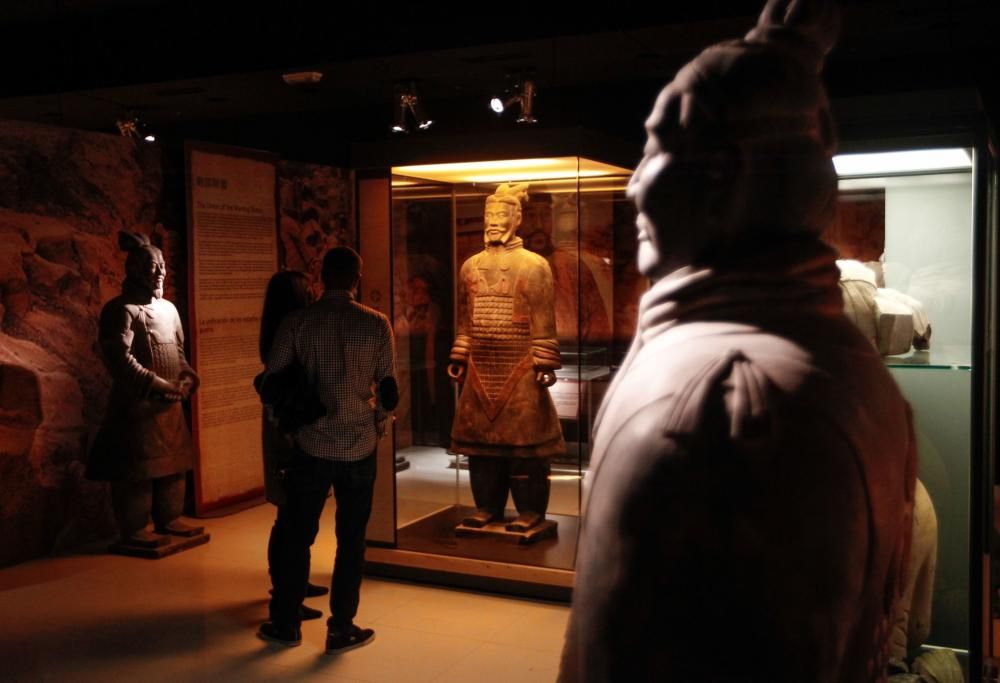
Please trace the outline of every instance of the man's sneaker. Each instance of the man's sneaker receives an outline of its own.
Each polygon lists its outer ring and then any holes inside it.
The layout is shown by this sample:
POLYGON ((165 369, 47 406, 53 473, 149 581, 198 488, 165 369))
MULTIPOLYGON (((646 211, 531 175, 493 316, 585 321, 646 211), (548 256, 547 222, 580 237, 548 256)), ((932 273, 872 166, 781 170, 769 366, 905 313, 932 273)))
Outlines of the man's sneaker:
POLYGON ((369 644, 374 640, 375 634, 375 630, 368 628, 364 630, 352 624, 345 629, 328 630, 325 654, 330 655, 338 654, 350 650, 369 644))
POLYGON ((269 621, 261 625, 257 633, 258 637, 264 640, 282 645, 286 647, 295 647, 301 645, 302 640, 300 628, 289 626, 281 626, 269 621))

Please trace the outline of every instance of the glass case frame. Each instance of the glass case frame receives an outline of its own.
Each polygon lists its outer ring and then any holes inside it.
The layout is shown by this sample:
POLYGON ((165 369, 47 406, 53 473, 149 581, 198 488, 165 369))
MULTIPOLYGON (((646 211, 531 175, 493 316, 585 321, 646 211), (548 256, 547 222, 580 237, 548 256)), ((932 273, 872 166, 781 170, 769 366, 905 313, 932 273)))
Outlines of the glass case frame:
MULTIPOLYGON (((628 310, 621 298, 637 299, 640 280, 636 271, 614 272, 615 246, 624 239, 619 251, 634 251, 634 211, 624 192, 630 170, 576 156, 395 167, 392 176, 393 314, 401 395, 395 426, 395 550, 455 560, 505 564, 516 574, 518 569, 539 571, 566 584, 573 570, 579 526, 580 487, 589 454, 591 425, 612 373, 612 363, 623 357, 636 322, 620 312, 628 310), (552 314, 562 367, 555 371, 555 383, 548 389, 567 448, 550 459, 549 502, 545 521, 520 535, 506 533, 506 526, 468 527, 461 520, 475 511, 469 471, 470 456, 493 462, 500 458, 464 454, 451 449, 449 434, 459 392, 471 390, 467 384, 451 384, 447 376, 448 356, 457 325, 456 281, 463 262, 483 250, 484 206, 487 197, 505 181, 527 185, 528 197, 522 204, 518 235, 526 250, 543 257, 553 282, 552 314)), ((517 516, 518 501, 508 498, 507 523, 517 516)))
POLYGON ((635 305, 645 284, 635 272, 614 272, 623 262, 632 267, 635 246, 634 209, 623 193, 635 159, 616 142, 582 129, 516 132, 500 150, 496 140, 452 139, 452 148, 431 149, 408 139, 388 153, 378 149, 373 155, 393 163, 359 176, 389 188, 388 207, 376 207, 388 219, 365 225, 364 202, 359 200, 362 248, 366 231, 384 231, 389 245, 382 257, 391 264, 391 305, 384 298, 380 307, 393 321, 397 340, 397 362, 404 398, 394 428, 392 454, 381 461, 399 471, 392 479, 391 501, 377 495, 373 517, 380 517, 380 538, 369 538, 368 570, 379 574, 565 600, 572 585, 579 514, 580 483, 589 449, 590 427, 617 358, 623 358, 635 326, 624 307, 625 297, 635 305), (464 457, 446 451, 455 391, 444 374, 455 329, 454 281, 465 258, 483 248, 484 198, 506 181, 530 184, 519 233, 527 250, 544 255, 556 285, 555 317, 562 362, 551 393, 568 448, 567 454, 553 458, 548 518, 558 522, 557 537, 521 543, 517 538, 470 538, 454 530, 473 504, 464 457), (435 395, 434 408, 413 410, 418 396, 435 395), (636 292, 615 291, 615 280, 629 279, 636 292), (444 480, 449 491, 445 496, 427 493, 444 480), (436 319, 434 340, 428 334, 428 319, 436 319), (592 305, 581 313, 581 299, 592 305), (600 234, 589 226, 601 222, 600 234))
MULTIPOLYGON (((859 154, 964 150, 969 162, 967 169, 898 170, 887 175, 903 186, 912 179, 910 197, 900 194, 892 200, 907 199, 893 208, 899 218, 911 210, 912 229, 899 231, 896 236, 918 242, 931 221, 940 219, 940 205, 922 215, 936 188, 920 189, 921 175, 942 177, 957 172, 966 174, 964 199, 956 199, 957 186, 943 191, 962 214, 961 249, 967 249, 963 271, 956 281, 963 290, 961 305, 968 348, 956 354, 954 349, 935 348, 932 334, 931 349, 886 356, 886 363, 913 409, 921 477, 936 505, 939 525, 938 566, 931 617, 931 631, 922 649, 955 649, 967 680, 975 680, 987 671, 983 664, 1000 654, 1000 622, 990 614, 1000 614, 997 605, 997 563, 991 559, 999 550, 993 490, 997 482, 997 382, 995 361, 997 349, 997 147, 974 90, 951 90, 862 97, 832 103, 841 138, 839 154, 859 154)), ((940 283, 924 290, 929 300, 947 295, 945 268, 939 268, 940 283)), ((943 245, 944 252, 922 264, 942 266, 954 253, 955 243, 943 245)), ((928 254, 932 244, 917 245, 928 254)), ((954 321, 952 310, 944 318, 954 321)))

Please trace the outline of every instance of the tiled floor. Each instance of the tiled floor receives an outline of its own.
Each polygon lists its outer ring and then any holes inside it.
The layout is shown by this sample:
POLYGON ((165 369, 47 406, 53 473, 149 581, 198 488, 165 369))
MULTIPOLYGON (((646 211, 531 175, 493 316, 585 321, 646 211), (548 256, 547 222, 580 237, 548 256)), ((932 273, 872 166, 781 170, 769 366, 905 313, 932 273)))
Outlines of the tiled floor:
MULTIPOLYGON (((40 560, 0 570, 0 681, 136 681, 140 683, 200 681, 320 681, 524 683, 555 680, 568 606, 365 578, 357 623, 377 629, 374 644, 333 658, 323 655, 325 628, 323 619, 304 623, 302 647, 286 649, 259 641, 253 634, 266 615, 267 580, 264 544, 273 518, 273 507, 261 506, 224 518, 207 520, 211 543, 155 562, 96 553, 40 560)), ((331 499, 313 553, 313 582, 328 583, 334 548, 331 499)), ((326 597, 310 599, 308 603, 327 612, 326 597)))

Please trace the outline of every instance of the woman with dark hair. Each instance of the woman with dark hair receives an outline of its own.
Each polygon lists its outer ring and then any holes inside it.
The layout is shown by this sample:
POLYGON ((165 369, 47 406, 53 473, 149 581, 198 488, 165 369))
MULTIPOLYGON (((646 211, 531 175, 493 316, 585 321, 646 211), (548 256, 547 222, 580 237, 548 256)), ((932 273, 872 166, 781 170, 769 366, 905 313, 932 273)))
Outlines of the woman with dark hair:
POLYGON ((262 363, 266 363, 277 330, 284 318, 290 313, 311 303, 312 299, 309 293, 308 277, 300 271, 287 270, 274 274, 270 279, 266 290, 261 322, 259 341, 259 350, 262 363))
MULTIPOLYGON (((287 315, 312 303, 312 297, 309 292, 309 283, 306 275, 297 271, 282 271, 272 276, 267 286, 261 318, 259 341, 259 351, 262 363, 266 364, 277 330, 287 315)), ((262 423, 262 447, 264 471, 265 495, 267 501, 277 506, 279 516, 286 497, 281 481, 281 474, 291 455, 292 445, 290 438, 280 432, 269 413, 269 408, 265 405, 262 423)), ((321 596, 329 592, 326 587, 310 583, 307 587, 307 597, 321 596)), ((321 611, 302 605, 302 620, 315 619, 322 617, 321 611)), ((269 537, 268 552, 268 565, 272 565, 273 545, 269 537)))

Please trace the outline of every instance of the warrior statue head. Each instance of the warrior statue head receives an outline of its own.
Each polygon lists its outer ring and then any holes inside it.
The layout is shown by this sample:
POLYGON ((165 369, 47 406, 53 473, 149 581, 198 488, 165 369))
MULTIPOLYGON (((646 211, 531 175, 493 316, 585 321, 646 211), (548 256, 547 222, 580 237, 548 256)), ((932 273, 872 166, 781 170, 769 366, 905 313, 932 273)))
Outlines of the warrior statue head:
POLYGON ((497 246, 507 244, 516 234, 522 220, 522 202, 527 201, 528 184, 524 183, 515 185, 504 183, 499 186, 493 195, 488 196, 485 203, 484 230, 484 241, 487 246, 497 246))
POLYGON ((163 289, 166 273, 165 263, 161 250, 152 244, 145 234, 121 231, 118 237, 119 248, 127 252, 125 267, 126 277, 124 285, 138 291, 146 293, 158 299, 163 297, 163 289))
POLYGON ((837 34, 838 16, 832 0, 768 0, 755 28, 743 38, 709 47, 679 71, 673 81, 662 90, 645 125, 648 135, 644 156, 630 181, 628 191, 638 207, 639 270, 654 280, 692 263, 706 263, 719 256, 740 250, 749 243, 765 243, 798 234, 819 234, 834 217, 837 181, 831 158, 837 140, 819 72, 837 34))

